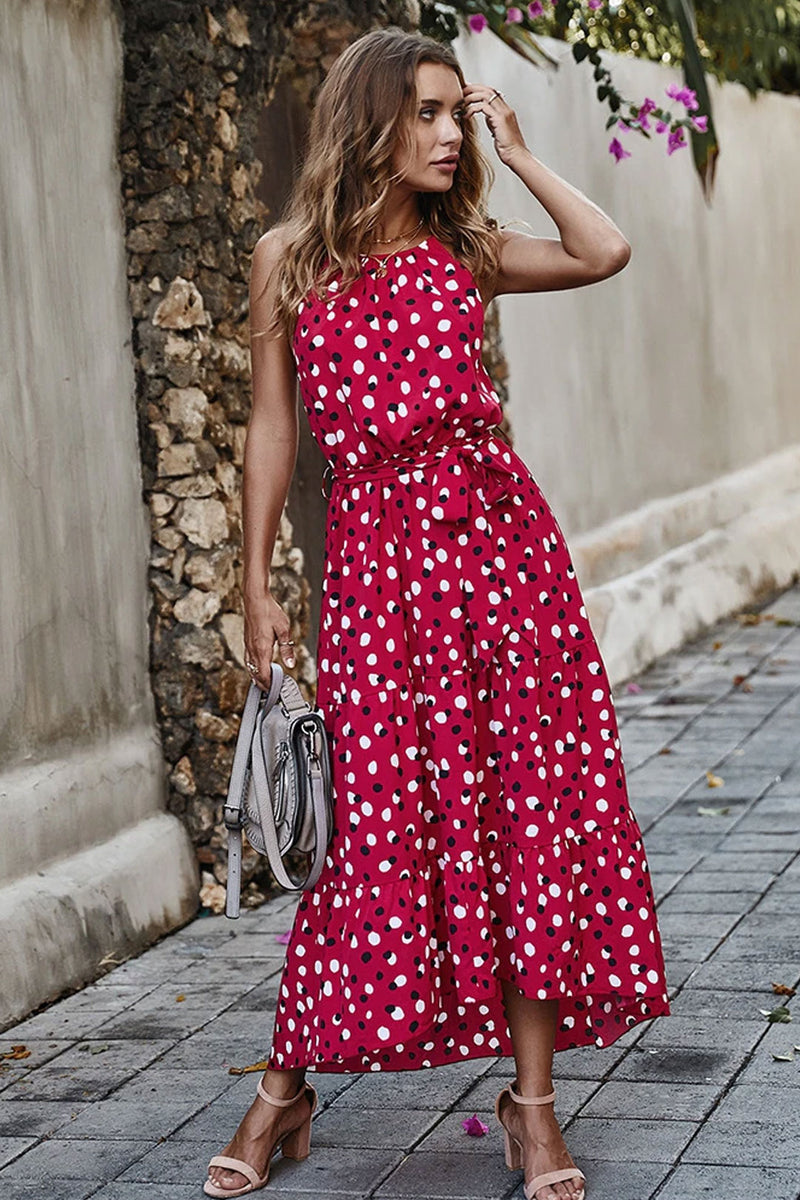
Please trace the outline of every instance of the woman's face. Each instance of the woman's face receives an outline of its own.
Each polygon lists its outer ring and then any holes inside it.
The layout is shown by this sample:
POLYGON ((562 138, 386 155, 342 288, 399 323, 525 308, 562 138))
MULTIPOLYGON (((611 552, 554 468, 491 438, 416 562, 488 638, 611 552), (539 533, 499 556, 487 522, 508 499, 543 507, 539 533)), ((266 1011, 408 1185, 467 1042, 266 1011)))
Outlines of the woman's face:
MULTIPOLYGON (((463 122, 468 119, 465 115, 465 103, 458 75, 449 67, 440 63, 421 63, 417 68, 417 104, 411 127, 414 155, 402 178, 402 185, 411 191, 444 192, 451 188, 463 137, 463 122)), ((403 170, 406 156, 402 147, 398 147, 393 162, 395 171, 403 170)))

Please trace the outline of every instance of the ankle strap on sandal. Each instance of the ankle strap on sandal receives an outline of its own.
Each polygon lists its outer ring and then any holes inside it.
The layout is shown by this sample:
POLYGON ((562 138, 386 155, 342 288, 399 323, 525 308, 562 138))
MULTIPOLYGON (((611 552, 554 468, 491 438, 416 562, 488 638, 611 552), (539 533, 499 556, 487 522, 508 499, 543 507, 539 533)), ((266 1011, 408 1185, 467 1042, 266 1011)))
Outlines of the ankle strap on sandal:
POLYGON ((307 1086, 305 1082, 302 1084, 300 1089, 294 1097, 287 1099, 276 1098, 266 1091, 260 1079, 257 1085, 257 1092, 260 1097, 271 1104, 280 1107, 288 1107, 297 1101, 306 1091, 307 1086))
MULTIPOLYGON (((516 1103, 527 1105, 544 1105, 554 1102, 556 1094, 554 1090, 547 1095, 538 1097, 525 1097, 516 1092, 511 1084, 508 1085, 509 1094, 516 1103)), ((512 1082, 516 1085, 516 1079, 512 1082)))

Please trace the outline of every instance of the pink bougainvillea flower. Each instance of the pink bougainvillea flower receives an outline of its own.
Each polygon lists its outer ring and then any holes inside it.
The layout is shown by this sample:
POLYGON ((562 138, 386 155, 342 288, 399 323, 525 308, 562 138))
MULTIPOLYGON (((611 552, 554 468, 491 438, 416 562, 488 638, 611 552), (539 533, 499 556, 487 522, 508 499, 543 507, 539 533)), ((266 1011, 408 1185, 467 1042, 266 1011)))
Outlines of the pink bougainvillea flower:
POLYGON ((680 126, 670 133, 668 141, 668 154, 671 155, 674 151, 683 147, 686 145, 683 126, 680 126))
POLYGON ((530 19, 534 19, 544 14, 544 7, 540 0, 533 0, 533 2, 528 5, 528 15, 530 19))
POLYGON ((291 930, 284 933, 276 934, 275 941, 282 944, 288 944, 291 939, 291 930))
POLYGON ((475 33, 479 33, 486 29, 488 25, 488 21, 485 15, 481 13, 472 15, 468 19, 468 24, 471 31, 475 33))
POLYGON ((517 7, 511 7, 507 9, 506 20, 506 24, 520 23, 523 19, 523 12, 517 7))
POLYGON ((648 130, 652 127, 647 115, 657 107, 652 99, 646 97, 639 107, 637 115, 637 120, 640 127, 644 130, 648 130))
POLYGON ((461 1122, 462 1127, 469 1136, 483 1136, 489 1132, 489 1127, 484 1123, 475 1114, 471 1117, 461 1122))
POLYGON ((669 123, 659 119, 656 123, 656 131, 659 135, 663 133, 669 129, 669 123))
POLYGON ((692 118, 692 122, 693 126, 696 131, 705 133, 708 129, 708 115, 701 115, 696 117, 692 118))
POLYGON ((588 0, 588 7, 593 11, 595 11, 602 7, 604 0, 588 0))
POLYGON ((630 692, 633 696, 638 696, 639 692, 642 690, 638 683, 629 683, 625 690, 626 692, 630 692))
POLYGON ((624 158, 630 157, 631 153, 625 149, 617 138, 613 138, 609 145, 609 152, 614 155, 617 162, 624 158))
POLYGON ((699 106, 695 91, 687 87, 681 87, 676 84, 670 84, 665 90, 666 95, 684 105, 687 111, 695 111, 699 106))

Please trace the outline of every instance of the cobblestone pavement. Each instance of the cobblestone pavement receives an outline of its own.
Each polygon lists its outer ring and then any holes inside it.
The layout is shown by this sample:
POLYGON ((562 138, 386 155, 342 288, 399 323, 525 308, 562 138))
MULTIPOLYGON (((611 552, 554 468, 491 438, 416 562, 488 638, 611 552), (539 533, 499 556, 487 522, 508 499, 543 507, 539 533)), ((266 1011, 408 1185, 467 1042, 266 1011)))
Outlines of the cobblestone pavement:
MULTIPOLYGON (((797 1200, 800 1190, 800 1050, 791 1062, 800 1026, 768 1021, 761 1011, 792 1002, 773 995, 772 982, 795 987, 800 979, 800 586, 763 605, 751 620, 741 613, 617 690, 616 699, 634 809, 643 826, 657 890, 675 1014, 632 1030, 612 1048, 563 1051, 556 1059, 557 1107, 573 1154, 587 1175, 589 1200, 797 1200)), ((275 937, 289 928, 296 897, 287 894, 232 924, 223 917, 202 917, 98 981, 2 1034, 0 1053, 24 1044, 30 1057, 2 1060, 0 1072, 0 1199, 196 1200, 208 1158, 223 1147, 250 1101, 256 1077, 230 1075, 229 1064, 245 1065, 267 1052, 284 946, 275 937)), ((513 1060, 483 1059, 423 1071, 309 1076, 321 1094, 309 1158, 300 1164, 276 1157, 266 1191, 286 1200, 423 1197, 523 1200, 521 1172, 507 1172, 492 1107, 498 1089, 513 1076, 513 1060), (475 1113, 490 1127, 488 1136, 468 1136, 460 1123, 475 1113)))

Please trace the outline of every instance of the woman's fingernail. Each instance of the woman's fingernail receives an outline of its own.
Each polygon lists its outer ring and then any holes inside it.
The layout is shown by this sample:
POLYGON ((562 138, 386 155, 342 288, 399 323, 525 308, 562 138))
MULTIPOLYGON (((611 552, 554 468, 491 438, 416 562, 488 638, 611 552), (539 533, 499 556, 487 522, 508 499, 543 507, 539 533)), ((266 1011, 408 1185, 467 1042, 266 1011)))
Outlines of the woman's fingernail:
POLYGON ((287 655, 287 665, 294 666, 295 662, 295 658, 294 655, 287 655))

